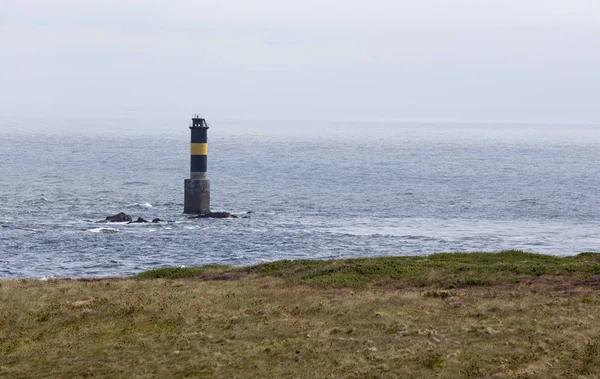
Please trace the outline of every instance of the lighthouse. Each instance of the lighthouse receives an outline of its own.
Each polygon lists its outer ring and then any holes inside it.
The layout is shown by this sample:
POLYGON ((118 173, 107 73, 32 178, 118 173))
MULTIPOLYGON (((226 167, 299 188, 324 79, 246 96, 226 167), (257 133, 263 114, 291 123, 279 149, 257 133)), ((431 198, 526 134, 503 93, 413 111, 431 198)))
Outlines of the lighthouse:
POLYGON ((207 163, 208 147, 207 132, 209 128, 205 119, 195 115, 190 126, 191 133, 190 162, 190 179, 185 179, 184 184, 184 213, 189 214, 210 214, 210 181, 207 174, 207 163))

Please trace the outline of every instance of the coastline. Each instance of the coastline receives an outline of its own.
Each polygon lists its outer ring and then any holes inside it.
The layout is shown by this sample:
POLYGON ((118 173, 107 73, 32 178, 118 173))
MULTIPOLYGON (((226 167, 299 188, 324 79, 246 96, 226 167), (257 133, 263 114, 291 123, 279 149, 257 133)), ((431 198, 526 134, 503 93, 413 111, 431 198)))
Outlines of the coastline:
POLYGON ((597 377, 600 373, 600 336, 595 326, 600 315, 600 253, 587 253, 563 258, 512 251, 500 253, 436 254, 424 257, 390 257, 316 261, 279 261, 245 267, 211 266, 151 270, 135 277, 99 279, 0 280, 0 293, 3 305, 0 309, 0 376, 15 377, 186 377, 327 377, 545 377, 597 377))

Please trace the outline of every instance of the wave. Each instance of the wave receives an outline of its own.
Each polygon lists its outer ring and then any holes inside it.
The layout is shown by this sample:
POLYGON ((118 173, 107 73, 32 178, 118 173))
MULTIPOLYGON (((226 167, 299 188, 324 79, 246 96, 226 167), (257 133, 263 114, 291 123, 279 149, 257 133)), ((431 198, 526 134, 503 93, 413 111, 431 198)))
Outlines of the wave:
POLYGON ((95 233, 114 234, 119 232, 119 230, 114 228, 108 228, 98 227, 100 228, 95 228, 87 230, 89 232, 95 233))
POLYGON ((33 199, 29 199, 24 201, 24 205, 25 204, 29 206, 38 206, 44 204, 46 204, 51 202, 53 202, 44 196, 40 196, 40 197, 33 199))
POLYGON ((128 207, 134 207, 147 208, 151 208, 154 206, 148 202, 143 202, 145 203, 136 203, 128 205, 128 207))

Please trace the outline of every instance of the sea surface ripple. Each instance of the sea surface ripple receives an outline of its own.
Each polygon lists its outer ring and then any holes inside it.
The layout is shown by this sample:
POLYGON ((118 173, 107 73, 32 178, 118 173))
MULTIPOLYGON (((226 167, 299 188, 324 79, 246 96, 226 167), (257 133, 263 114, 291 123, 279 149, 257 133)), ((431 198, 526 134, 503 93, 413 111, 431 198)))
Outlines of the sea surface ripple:
POLYGON ((209 171, 212 208, 245 216, 235 219, 191 219, 183 214, 183 180, 189 176, 189 131, 185 123, 146 130, 113 120, 110 124, 98 118, 89 128, 29 130, 14 125, 0 130, 0 278, 100 277, 132 275, 156 267, 214 264, 244 265, 283 259, 315 259, 396 255, 423 255, 437 252, 523 250, 560 256, 600 250, 600 153, 599 126, 452 124, 285 122, 213 122, 209 131, 209 171), (121 211, 148 219, 159 217, 168 222, 156 224, 108 224, 96 222, 121 211))

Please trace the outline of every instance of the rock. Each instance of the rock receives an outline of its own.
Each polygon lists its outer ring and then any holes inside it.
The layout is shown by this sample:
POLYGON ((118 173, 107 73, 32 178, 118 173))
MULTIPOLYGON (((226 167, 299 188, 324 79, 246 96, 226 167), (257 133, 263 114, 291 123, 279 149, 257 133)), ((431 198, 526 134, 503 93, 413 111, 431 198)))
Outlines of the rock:
POLYGON ((131 216, 128 215, 122 212, 119 213, 115 215, 106 217, 105 223, 106 222, 131 222, 132 220, 131 216))
POLYGON ((232 214, 228 212, 211 212, 202 214, 192 218, 237 218, 237 216, 232 214))
POLYGON ((135 221, 128 222, 131 223, 148 223, 148 221, 140 217, 137 217, 139 218, 135 221))
POLYGON ((154 218, 153 220, 152 218, 152 223, 156 223, 163 222, 165 221, 159 218, 154 218))

